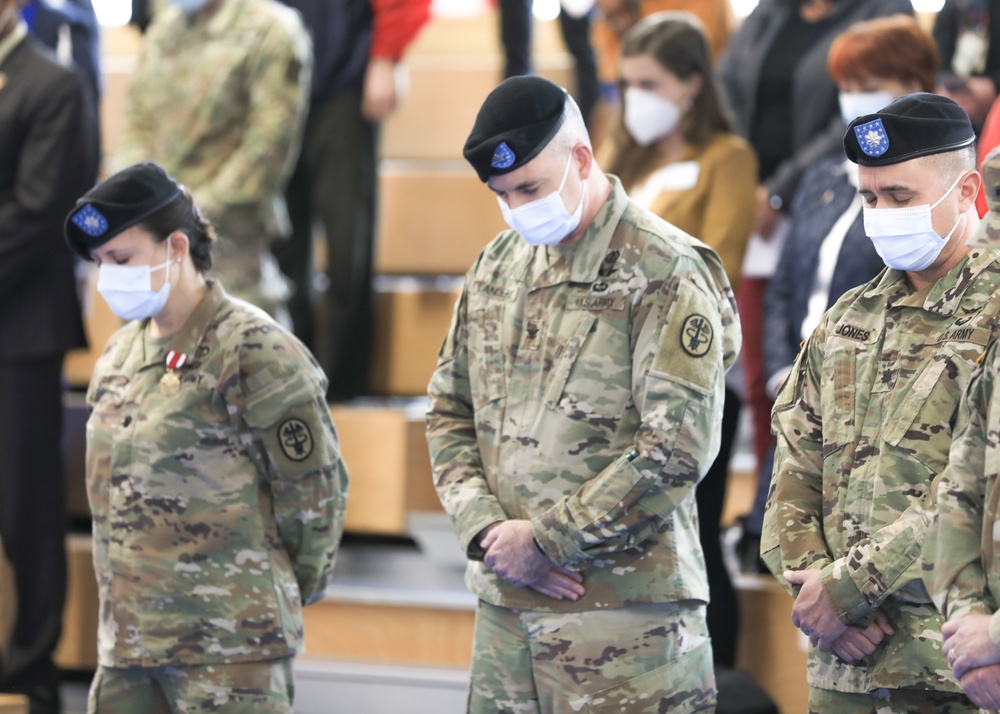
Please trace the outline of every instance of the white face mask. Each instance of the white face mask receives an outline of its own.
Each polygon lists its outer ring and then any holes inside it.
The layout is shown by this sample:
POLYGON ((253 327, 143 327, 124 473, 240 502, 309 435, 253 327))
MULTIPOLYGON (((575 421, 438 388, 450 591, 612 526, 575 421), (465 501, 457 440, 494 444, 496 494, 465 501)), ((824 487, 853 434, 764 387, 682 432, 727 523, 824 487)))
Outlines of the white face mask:
POLYGON ((574 213, 570 214, 561 198, 561 192, 566 182, 574 153, 571 151, 559 188, 545 197, 512 209, 498 196, 497 198, 503 218, 510 227, 519 233, 526 242, 532 245, 555 245, 562 241, 580 225, 585 196, 586 181, 584 181, 580 201, 574 213))
POLYGON ((176 6, 184 13, 188 15, 193 15, 205 8, 209 1, 210 0, 169 0, 170 3, 176 6))
POLYGON ((151 287, 151 273, 168 267, 170 263, 170 244, 167 240, 167 261, 157 266, 134 266, 103 263, 99 266, 98 284, 97 289, 115 314, 125 320, 140 320, 154 317, 162 311, 170 292, 169 271, 162 287, 154 292, 151 287))
POLYGON ((677 104, 670 100, 652 92, 634 87, 625 89, 624 98, 624 125, 634 140, 641 146, 646 146, 673 133, 681 117, 681 111, 677 104))
POLYGON ((858 117, 876 113, 894 100, 894 96, 888 92, 862 92, 852 93, 840 92, 839 97, 840 112, 845 124, 849 124, 858 117))
POLYGON ((873 209, 863 206, 863 213, 865 229, 877 252, 888 267, 903 271, 920 271, 929 267, 939 255, 965 215, 961 215, 947 235, 942 238, 933 229, 931 211, 951 193, 965 175, 963 174, 952 185, 941 198, 932 205, 925 204, 911 207, 883 209, 873 209))

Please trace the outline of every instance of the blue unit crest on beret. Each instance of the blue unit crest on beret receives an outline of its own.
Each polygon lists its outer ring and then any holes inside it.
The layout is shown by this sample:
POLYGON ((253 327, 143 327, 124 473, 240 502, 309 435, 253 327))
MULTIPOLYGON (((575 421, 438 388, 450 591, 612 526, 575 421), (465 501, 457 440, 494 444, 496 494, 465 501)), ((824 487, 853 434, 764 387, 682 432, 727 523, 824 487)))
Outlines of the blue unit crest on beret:
POLYGON ((108 223, 106 218, 90 204, 88 203, 78 211, 71 217, 72 222, 76 225, 86 234, 92 237, 97 237, 103 235, 108 229, 108 223))
POLYGON ((871 157, 878 157, 885 153, 889 148, 889 141, 881 119, 879 118, 867 123, 855 126, 854 129, 861 151, 871 157))
POLYGON ((510 167, 516 160, 515 154, 505 142, 501 142, 496 148, 492 160, 491 167, 499 169, 504 169, 510 167))

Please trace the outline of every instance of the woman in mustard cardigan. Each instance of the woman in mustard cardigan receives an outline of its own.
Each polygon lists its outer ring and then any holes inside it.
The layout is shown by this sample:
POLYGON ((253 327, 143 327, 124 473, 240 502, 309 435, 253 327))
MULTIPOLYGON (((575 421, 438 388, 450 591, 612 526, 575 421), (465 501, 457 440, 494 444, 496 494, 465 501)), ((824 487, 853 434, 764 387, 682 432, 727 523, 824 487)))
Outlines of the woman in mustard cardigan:
MULTIPOLYGON (((625 35, 619 64, 620 84, 623 96, 623 111, 601 153, 600 164, 619 177, 632 199, 711 247, 719 254, 734 290, 738 286, 743 257, 753 226, 756 208, 757 158, 748 144, 733 133, 713 72, 709 46, 698 19, 688 13, 666 12, 649 16, 625 35)), ((723 562, 720 543, 720 521, 724 500, 730 453, 738 423, 741 397, 727 386, 720 453, 697 490, 702 542, 711 592, 707 618, 717 665, 735 665, 738 603, 723 562)))

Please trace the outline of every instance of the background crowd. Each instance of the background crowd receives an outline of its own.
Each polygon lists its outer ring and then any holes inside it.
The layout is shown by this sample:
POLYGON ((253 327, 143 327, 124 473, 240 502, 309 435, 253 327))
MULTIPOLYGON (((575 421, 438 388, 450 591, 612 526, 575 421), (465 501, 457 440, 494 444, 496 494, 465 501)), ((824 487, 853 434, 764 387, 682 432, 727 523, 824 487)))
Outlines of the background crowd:
MULTIPOLYGON (((404 100, 403 55, 431 14, 431 0, 173 0, 136 4, 132 19, 145 32, 117 151, 101 165, 99 29, 91 0, 0 0, 0 455, 0 539, 13 569, 21 611, 0 663, 0 691, 21 691, 58 709, 52 690, 59 676, 52 662, 64 598, 60 368, 64 353, 84 343, 74 282, 74 259, 63 243, 62 218, 99 177, 143 161, 155 161, 188 190, 217 233, 212 274, 229 294, 261 307, 310 349, 329 380, 325 396, 336 403, 367 394, 372 337, 372 271, 379 200, 377 189, 380 126, 404 100), (322 245, 326 268, 317 271, 316 245, 322 245)), ((708 245, 718 254, 736 296, 743 333, 743 351, 725 381, 720 450, 697 489, 700 533, 711 595, 707 619, 717 666, 735 665, 739 610, 721 545, 720 520, 741 416, 748 424, 760 479, 753 509, 741 520, 740 568, 762 573, 758 553, 776 451, 770 418, 775 397, 791 371, 800 347, 842 295, 875 277, 885 266, 866 234, 856 168, 844 157, 844 136, 850 123, 916 91, 951 98, 965 111, 977 136, 980 160, 1000 143, 1000 5, 990 0, 947 0, 932 23, 917 22, 910 0, 762 0, 742 22, 735 22, 727 0, 598 0, 565 3, 558 24, 573 61, 573 94, 600 162, 636 203, 708 245)), ((531 74, 531 1, 499 0, 497 26, 505 58, 503 77, 531 74)), ((978 214, 988 211, 986 194, 978 194, 978 214)))

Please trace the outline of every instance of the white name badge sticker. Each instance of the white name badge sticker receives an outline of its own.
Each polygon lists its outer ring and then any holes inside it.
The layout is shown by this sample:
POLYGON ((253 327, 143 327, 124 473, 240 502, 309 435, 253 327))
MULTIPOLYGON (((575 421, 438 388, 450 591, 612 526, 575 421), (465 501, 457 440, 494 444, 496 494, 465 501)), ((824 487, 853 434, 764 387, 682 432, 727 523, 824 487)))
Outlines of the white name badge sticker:
POLYGON ((665 191, 688 190, 696 186, 700 172, 700 166, 695 160, 671 164, 659 170, 656 175, 656 183, 659 189, 665 191))

